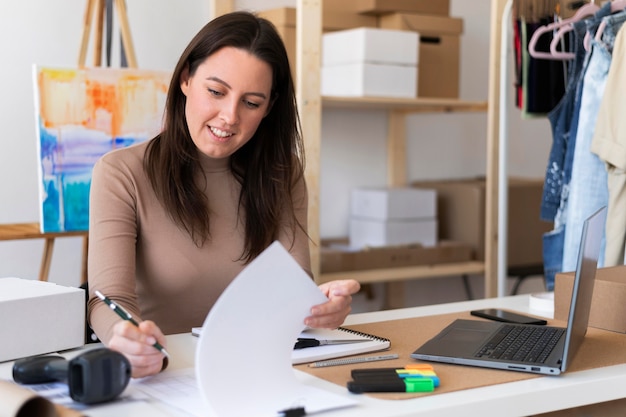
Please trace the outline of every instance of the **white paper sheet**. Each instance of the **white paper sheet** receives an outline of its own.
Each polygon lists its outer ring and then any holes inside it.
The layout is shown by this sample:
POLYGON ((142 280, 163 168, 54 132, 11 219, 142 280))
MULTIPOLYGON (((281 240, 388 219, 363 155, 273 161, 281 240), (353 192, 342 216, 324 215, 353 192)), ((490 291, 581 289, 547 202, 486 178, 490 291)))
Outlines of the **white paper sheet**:
POLYGON ((135 380, 131 380, 131 387, 134 394, 140 393, 147 397, 158 401, 185 413, 185 415, 197 417, 204 417, 206 414, 206 407, 199 390, 193 367, 184 369, 167 370, 155 375, 135 380))
POLYGON ((309 315, 311 306, 325 302, 326 298, 311 279, 279 242, 275 242, 245 268, 223 293, 208 315, 203 325, 196 352, 196 375, 201 393, 209 408, 219 417, 262 416, 276 416, 281 410, 304 406, 306 414, 336 408, 350 406, 356 403, 353 399, 302 384, 296 377, 291 362, 294 341, 304 328, 303 320, 309 315))

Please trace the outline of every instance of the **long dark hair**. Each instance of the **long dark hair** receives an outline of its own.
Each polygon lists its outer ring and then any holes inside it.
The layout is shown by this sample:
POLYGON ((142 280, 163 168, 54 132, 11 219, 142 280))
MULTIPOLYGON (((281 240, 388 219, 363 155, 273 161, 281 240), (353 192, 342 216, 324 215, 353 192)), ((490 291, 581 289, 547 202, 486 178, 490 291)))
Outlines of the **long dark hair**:
POLYGON ((292 186, 302 179, 304 168, 304 150, 294 89, 286 49, 275 28, 270 22, 249 12, 233 12, 214 19, 202 28, 183 52, 173 73, 167 96, 163 131, 149 143, 145 157, 144 168, 159 199, 174 221, 188 233, 198 247, 210 238, 208 200, 194 180, 201 169, 198 151, 190 136, 185 116, 185 97, 180 88, 181 75, 186 69, 191 77, 205 59, 223 47, 233 47, 245 50, 271 66, 273 74, 271 98, 273 104, 269 113, 264 117, 252 138, 230 157, 230 168, 241 187, 238 212, 245 211, 245 241, 241 259, 248 262, 258 255, 277 237, 286 220, 290 223, 295 238, 296 228, 306 229, 296 219, 292 199, 292 186))

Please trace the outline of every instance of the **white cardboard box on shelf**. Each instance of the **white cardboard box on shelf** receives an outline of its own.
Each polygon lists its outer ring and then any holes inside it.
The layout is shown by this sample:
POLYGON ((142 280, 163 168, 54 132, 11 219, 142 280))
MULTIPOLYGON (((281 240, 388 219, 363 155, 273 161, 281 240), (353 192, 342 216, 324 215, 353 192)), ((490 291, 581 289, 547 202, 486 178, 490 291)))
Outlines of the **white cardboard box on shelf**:
POLYGON ((322 39, 322 67, 366 62, 371 63, 399 65, 404 66, 417 66, 419 59, 418 53, 419 49, 419 36, 418 32, 393 29, 369 28, 358 28, 325 33, 322 39))
POLYGON ((4 318, 0 322, 0 361, 6 361, 24 357, 60 351, 77 347, 84 345, 85 329, 85 293, 83 289, 63 286, 48 282, 10 277, 0 279, 0 317, 4 318))
POLYGON ((437 210, 436 203, 437 197, 435 189, 423 189, 411 187, 362 187, 352 189, 350 202, 351 206, 351 216, 359 218, 363 218, 376 220, 399 219, 432 219, 437 217, 437 210))
POLYGON ((417 67, 383 64, 359 63, 339 65, 321 68, 321 94, 327 96, 362 97, 366 96, 412 98, 417 97, 417 67))
POLYGON ((357 218, 350 218, 349 231, 349 241, 350 247, 357 248, 387 246, 413 244, 417 243, 428 247, 437 245, 437 219, 399 220, 377 220, 357 218))
POLYGON ((392 29, 368 28, 356 28, 323 34, 322 46, 321 94, 331 96, 343 96, 356 97, 371 96, 413 98, 417 96, 418 52, 419 36, 417 32, 392 29))

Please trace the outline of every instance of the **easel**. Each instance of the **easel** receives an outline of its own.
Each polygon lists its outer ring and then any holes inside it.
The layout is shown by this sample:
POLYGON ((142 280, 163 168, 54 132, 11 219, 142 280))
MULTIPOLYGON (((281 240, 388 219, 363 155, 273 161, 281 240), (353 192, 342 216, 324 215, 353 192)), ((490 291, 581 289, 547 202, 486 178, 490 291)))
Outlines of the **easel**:
MULTIPOLYGON (((94 66, 101 66, 104 21, 106 10, 106 0, 87 0, 87 6, 85 12, 85 18, 81 45, 78 63, 80 67, 84 67, 86 59, 91 28, 95 13, 95 18, 96 30, 94 34, 95 39, 94 66)), ((128 20, 125 2, 124 0, 114 0, 115 7, 120 26, 122 37, 122 41, 128 62, 128 66, 132 68, 137 68, 137 63, 128 20)))
MULTIPOLYGON (((81 284, 87 283, 88 234, 89 231, 42 232, 39 223, 0 224, 0 241, 36 239, 45 239, 38 280, 44 281, 48 279, 55 239, 66 237, 83 237, 81 271, 81 284)), ((106 12, 106 0, 87 0, 81 46, 79 55, 78 64, 80 68, 85 67, 86 58, 90 34, 95 11, 96 27, 95 36, 94 66, 101 66, 104 20, 106 12)), ((114 0, 115 7, 120 24, 124 49, 129 67, 136 68, 137 64, 134 48, 132 42, 124 0, 114 0)))
POLYGON ((81 267, 81 284, 87 281, 87 261, 88 231, 64 232, 41 232, 40 223, 20 223, 18 224, 8 224, 0 225, 0 241, 38 239, 44 239, 44 247, 39 274, 39 280, 43 281, 47 281, 48 279, 55 239, 63 237, 72 237, 83 236, 83 257, 81 267))

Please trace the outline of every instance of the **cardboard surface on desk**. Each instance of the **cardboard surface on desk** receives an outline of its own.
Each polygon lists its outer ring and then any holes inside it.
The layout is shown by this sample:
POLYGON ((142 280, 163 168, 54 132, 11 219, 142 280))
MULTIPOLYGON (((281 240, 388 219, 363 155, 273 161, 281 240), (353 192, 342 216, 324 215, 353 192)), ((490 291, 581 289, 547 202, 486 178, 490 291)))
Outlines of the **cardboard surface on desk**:
MULTIPOLYGON (((400 357, 394 360, 318 368, 311 368, 306 365, 299 365, 295 368, 344 387, 350 379, 351 369, 394 367, 400 368, 407 364, 418 361, 410 358, 410 354, 455 319, 459 318, 478 319, 466 312, 347 326, 349 328, 391 339, 391 348, 387 353, 398 353, 400 357)), ((543 376, 529 373, 438 363, 431 363, 440 379, 440 386, 432 393, 390 393, 368 394, 381 399, 406 399, 510 382, 519 381, 543 376)), ((589 327, 585 341, 567 371, 572 372, 624 363, 626 363, 626 335, 589 327)), ((565 322, 550 319, 549 325, 565 327, 565 322)), ((550 376, 550 378, 557 378, 560 376, 550 376)))

